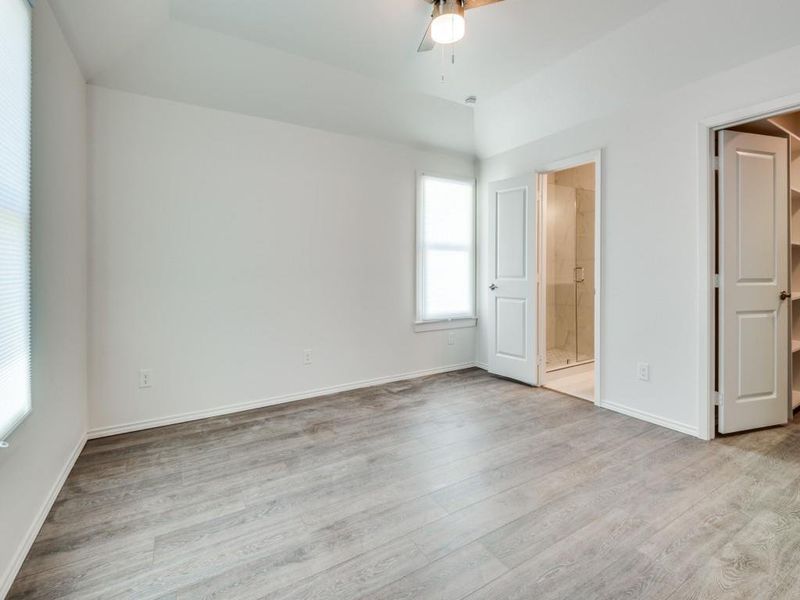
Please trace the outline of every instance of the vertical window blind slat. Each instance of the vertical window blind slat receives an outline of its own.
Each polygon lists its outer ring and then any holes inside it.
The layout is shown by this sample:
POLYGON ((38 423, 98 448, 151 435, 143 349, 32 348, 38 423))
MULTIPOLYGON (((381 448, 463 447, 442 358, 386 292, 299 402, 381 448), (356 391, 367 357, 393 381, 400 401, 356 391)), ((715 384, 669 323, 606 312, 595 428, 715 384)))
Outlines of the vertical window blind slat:
POLYGON ((27 0, 3 0, 0 4, 0 441, 4 440, 31 410, 30 265, 31 110, 31 9, 27 0))

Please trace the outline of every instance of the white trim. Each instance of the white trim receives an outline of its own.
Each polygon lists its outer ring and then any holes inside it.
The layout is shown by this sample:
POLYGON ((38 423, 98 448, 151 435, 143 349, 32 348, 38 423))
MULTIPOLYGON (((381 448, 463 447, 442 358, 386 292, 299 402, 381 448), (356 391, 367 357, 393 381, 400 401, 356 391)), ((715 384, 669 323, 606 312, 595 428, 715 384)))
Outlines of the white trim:
POLYGON ((715 192, 713 155, 715 147, 711 140, 714 134, 712 130, 701 124, 698 129, 698 140, 700 163, 698 182, 698 192, 701 199, 698 203, 698 232, 709 232, 706 236, 700 235, 698 241, 698 413, 698 438, 712 440, 715 436, 715 419, 714 376, 713 371, 715 363, 714 336, 714 296, 716 288, 710 281, 716 275, 715 260, 715 247, 716 243, 715 224, 716 220, 714 202, 711 198, 715 192))
POLYGON ((489 368, 489 367, 488 363, 480 362, 476 361, 474 364, 475 367, 484 370, 488 372, 489 368))
MULTIPOLYGON (((473 195, 472 204, 472 244, 471 251, 472 273, 472 310, 475 315, 477 311, 477 224, 478 218, 477 209, 477 181, 475 177, 456 176, 428 171, 416 171, 416 197, 415 204, 416 208, 415 225, 415 262, 416 268, 415 291, 415 324, 430 322, 422 319, 421 311, 423 296, 422 286, 424 266, 422 258, 422 236, 423 228, 421 208, 424 200, 423 187, 422 181, 426 177, 468 183, 472 186, 473 195)), ((450 318, 442 318, 435 321, 443 321, 457 319, 474 318, 470 315, 454 315, 450 318)))
POLYGON ((467 369, 475 366, 474 362, 463 363, 364 380, 349 383, 276 396, 199 411, 178 414, 159 418, 142 420, 124 424, 90 429, 87 435, 88 439, 93 439, 170 425, 198 420, 282 404, 363 388, 380 385, 437 374, 467 369))
POLYGON ((67 460, 56 481, 51 488, 50 493, 41 507, 34 521, 29 528, 22 542, 16 551, 9 567, 0 579, 0 598, 5 598, 9 591, 42 526, 65 482, 87 441, 87 436, 83 434, 67 460))
POLYGON ((546 239, 545 228, 546 208, 545 203, 546 191, 543 187, 545 176, 551 173, 588 164, 595 164, 595 237, 594 260, 595 293, 594 300, 594 390, 595 404, 600 406, 602 397, 601 376, 601 317, 602 291, 603 195, 603 149, 592 151, 550 163, 537 171, 537 199, 540 219, 537 233, 539 248, 539 272, 537 278, 537 293, 539 332, 537 343, 537 358, 541 359, 538 364, 538 379, 541 385, 546 383, 546 356, 542 349, 546 349, 546 298, 544 261, 546 256, 546 239))
POLYGON ((596 401, 597 406, 628 416, 689 435, 696 437, 700 437, 699 432, 697 427, 635 409, 610 401, 596 401))
POLYGON ((543 384, 544 387, 551 383, 574 375, 591 371, 594 369, 594 359, 585 361, 559 367, 546 371, 547 375, 547 380, 543 384))
POLYGON ((752 105, 701 120, 698 125, 698 153, 699 157, 698 182, 698 230, 700 234, 698 241, 698 339, 698 438, 710 440, 715 438, 713 372, 715 362, 714 351, 714 288, 710 283, 714 275, 715 238, 714 185, 713 153, 714 149, 713 138, 716 130, 800 109, 800 93, 752 105))
POLYGON ((477 317, 466 317, 462 318, 443 319, 428 321, 422 321, 414 323, 414 328, 415 332, 421 332, 467 328, 472 328, 477 326, 477 317))
POLYGON ((4 435, 0 435, 0 449, 8 448, 11 442, 9 441, 12 435, 17 429, 32 413, 33 408, 32 404, 32 400, 30 396, 30 390, 29 392, 29 400, 27 410, 8 425, 4 435))

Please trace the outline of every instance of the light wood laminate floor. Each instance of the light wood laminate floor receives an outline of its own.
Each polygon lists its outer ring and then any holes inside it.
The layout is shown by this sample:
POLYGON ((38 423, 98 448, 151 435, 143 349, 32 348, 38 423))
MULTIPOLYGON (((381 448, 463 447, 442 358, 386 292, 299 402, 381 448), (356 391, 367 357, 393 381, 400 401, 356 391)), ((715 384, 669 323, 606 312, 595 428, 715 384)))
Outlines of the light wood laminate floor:
POLYGON ((645 599, 798 598, 800 581, 800 424, 706 442, 595 407, 584 401, 490 377, 480 370, 469 370, 89 442, 61 492, 10 593, 12 599, 370 599, 645 599))
POLYGON ((557 374, 548 373, 548 380, 545 385, 548 389, 588 401, 594 402, 595 373, 593 364, 581 366, 569 369, 565 369, 557 374))

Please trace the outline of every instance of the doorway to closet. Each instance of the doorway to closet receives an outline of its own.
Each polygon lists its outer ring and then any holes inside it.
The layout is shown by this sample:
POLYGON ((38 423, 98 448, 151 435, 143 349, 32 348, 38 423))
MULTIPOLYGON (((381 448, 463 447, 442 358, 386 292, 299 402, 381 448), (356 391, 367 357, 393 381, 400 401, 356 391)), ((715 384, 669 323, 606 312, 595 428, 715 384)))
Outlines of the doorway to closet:
POLYGON ((800 110, 722 127, 715 131, 712 145, 714 160, 714 194, 716 239, 714 304, 716 313, 714 377, 716 396, 716 430, 722 434, 786 424, 800 403, 800 110))
POLYGON ((538 185, 541 199, 540 238, 540 321, 542 325, 539 346, 542 357, 540 361, 540 381, 548 388, 590 401, 595 400, 595 282, 596 166, 594 161, 540 173, 538 185))

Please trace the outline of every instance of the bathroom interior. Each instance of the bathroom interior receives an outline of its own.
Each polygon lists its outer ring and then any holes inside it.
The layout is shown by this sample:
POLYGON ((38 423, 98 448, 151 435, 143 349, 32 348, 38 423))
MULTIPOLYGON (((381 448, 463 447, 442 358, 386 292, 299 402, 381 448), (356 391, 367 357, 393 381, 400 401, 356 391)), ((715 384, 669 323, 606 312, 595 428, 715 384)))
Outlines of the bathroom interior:
POLYGON ((545 174, 545 247, 544 266, 546 319, 545 386, 592 402, 594 398, 595 302, 595 163, 591 163, 545 174))

